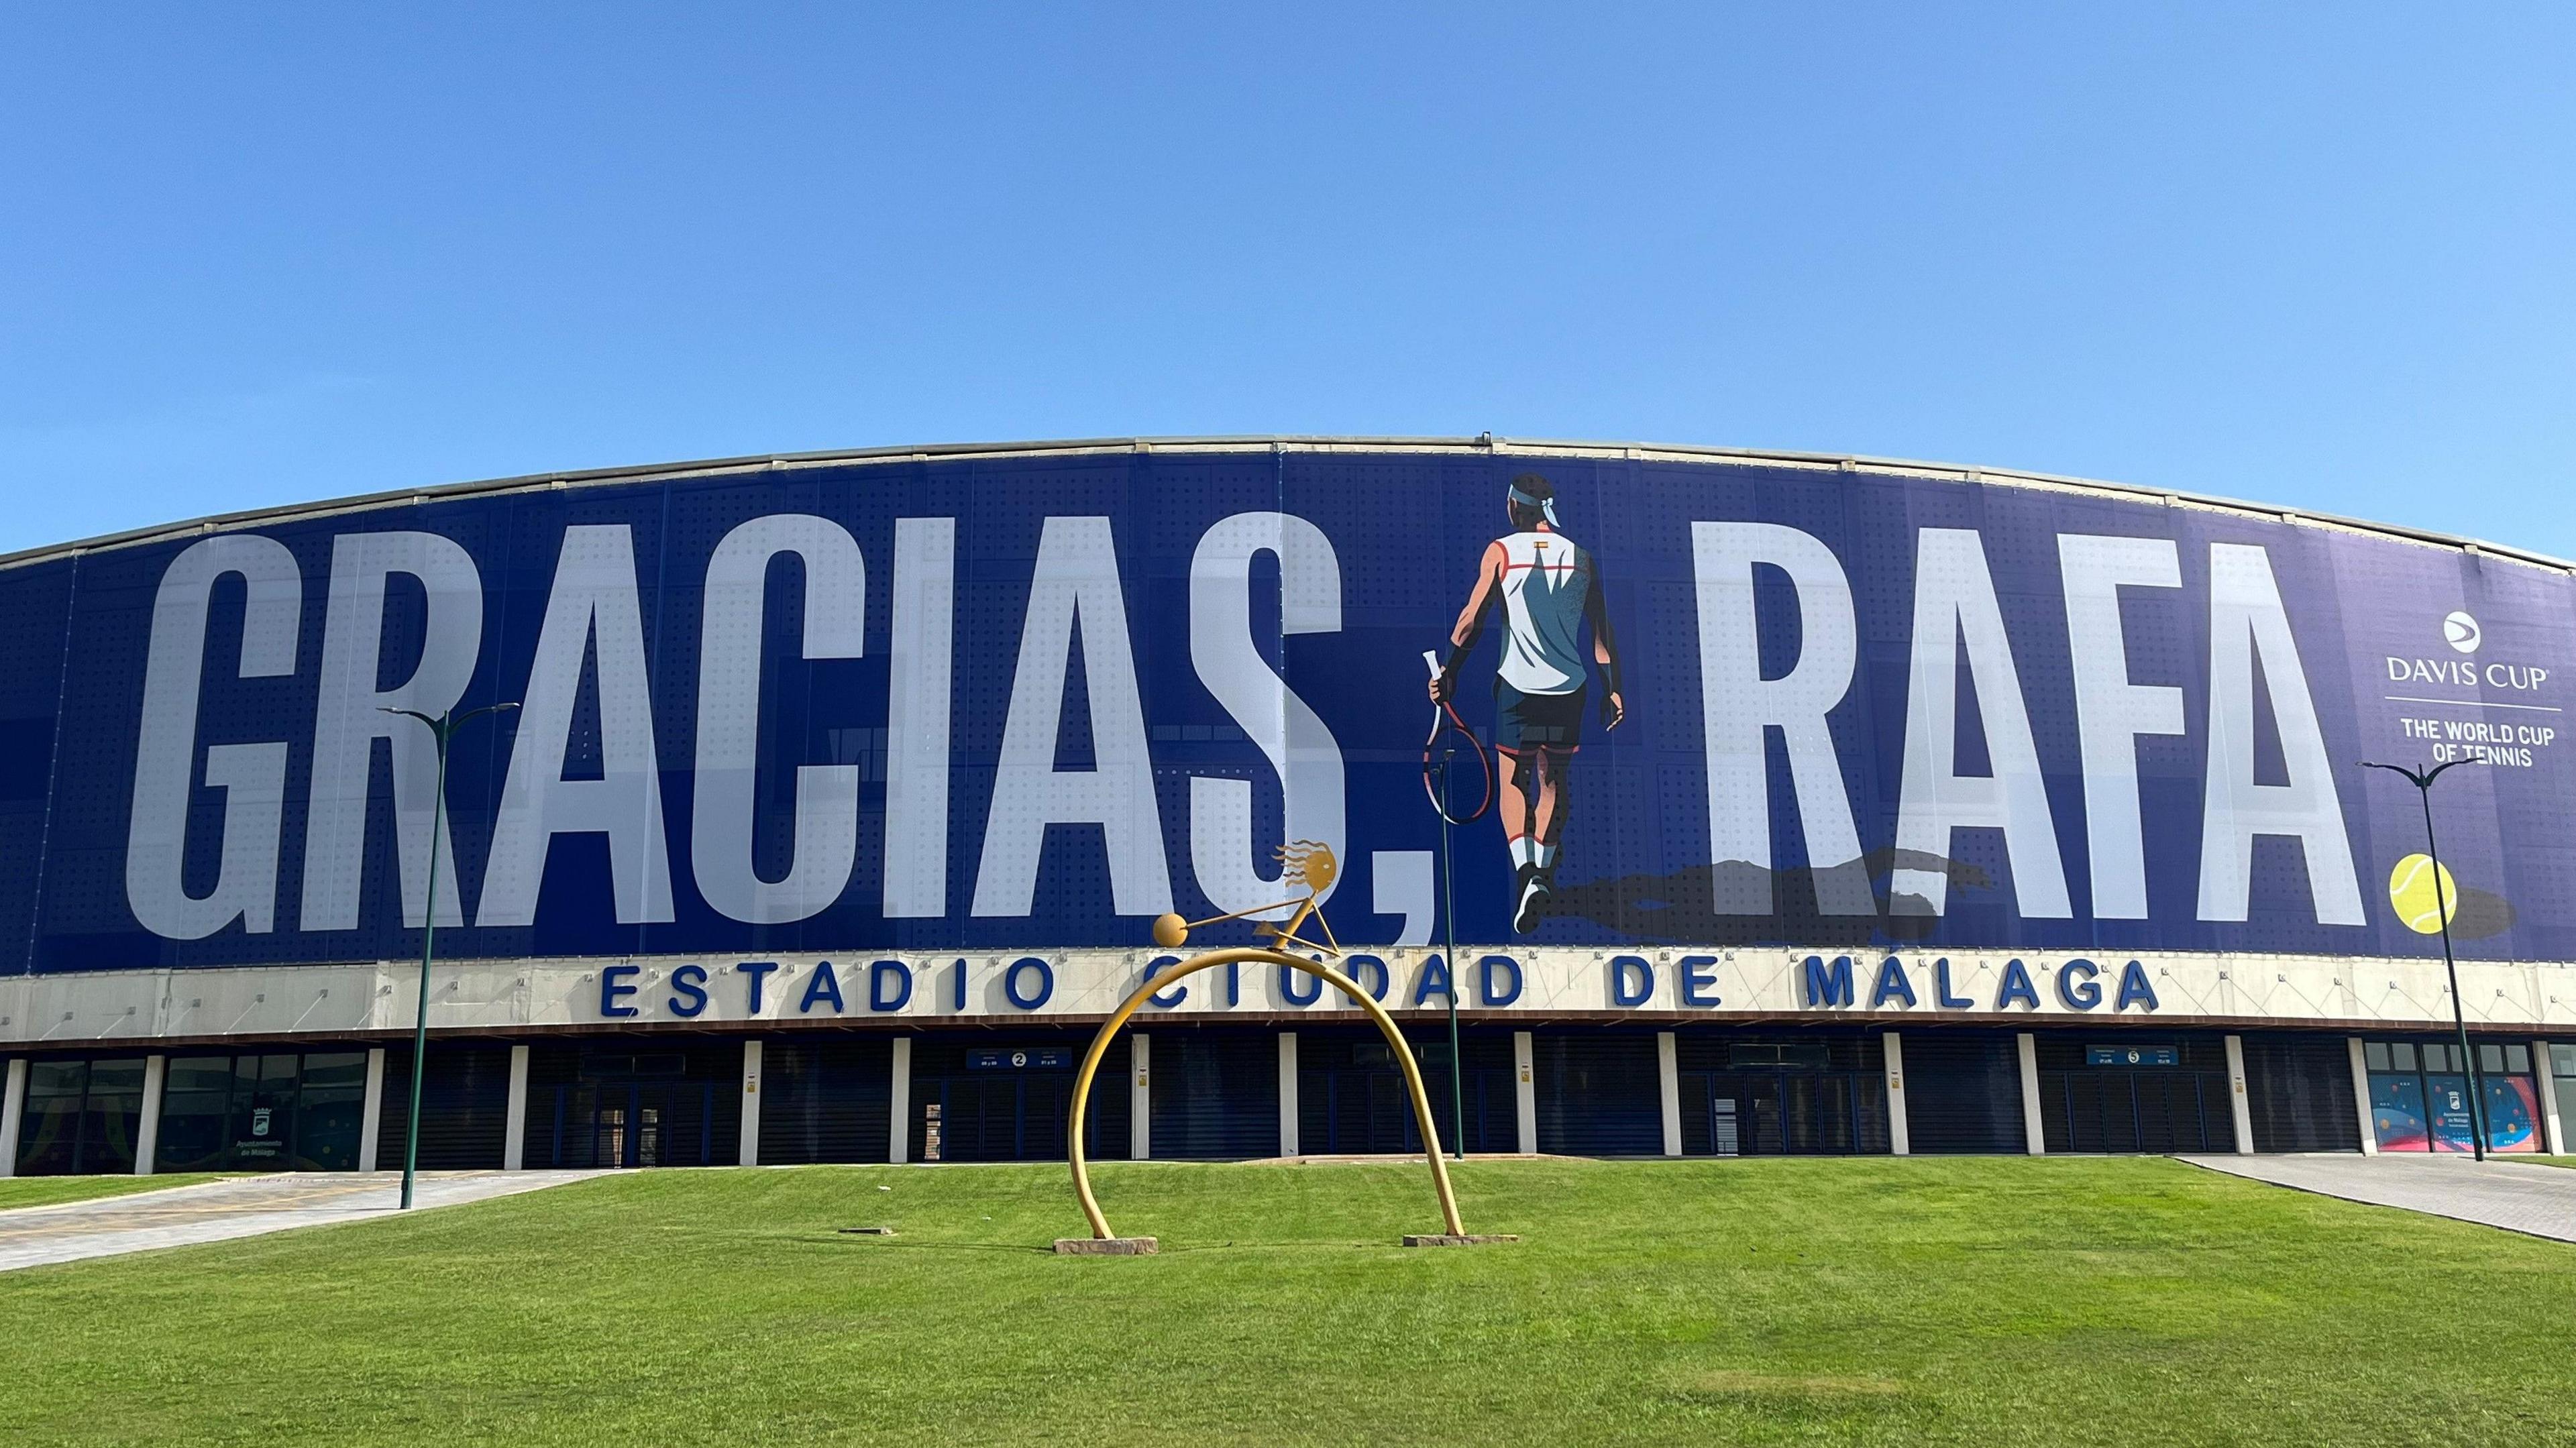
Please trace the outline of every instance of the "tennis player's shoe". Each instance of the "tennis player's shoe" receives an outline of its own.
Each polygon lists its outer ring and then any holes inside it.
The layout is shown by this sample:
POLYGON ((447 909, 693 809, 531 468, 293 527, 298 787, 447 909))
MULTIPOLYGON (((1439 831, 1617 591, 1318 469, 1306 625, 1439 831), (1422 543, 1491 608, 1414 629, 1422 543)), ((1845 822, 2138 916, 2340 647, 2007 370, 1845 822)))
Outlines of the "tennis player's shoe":
POLYGON ((1546 874, 1533 865, 1523 865, 1519 871, 1519 901, 1514 922, 1515 933, 1525 935, 1533 932, 1544 917, 1551 894, 1550 882, 1546 874))

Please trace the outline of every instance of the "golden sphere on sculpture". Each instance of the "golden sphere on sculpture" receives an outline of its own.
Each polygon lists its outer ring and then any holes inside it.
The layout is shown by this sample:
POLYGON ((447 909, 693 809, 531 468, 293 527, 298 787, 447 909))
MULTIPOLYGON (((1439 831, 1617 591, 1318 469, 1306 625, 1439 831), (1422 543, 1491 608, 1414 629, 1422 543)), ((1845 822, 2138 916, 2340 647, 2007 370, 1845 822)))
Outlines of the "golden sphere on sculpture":
POLYGON ((1157 917, 1152 926, 1152 938, 1158 946, 1168 949, 1176 949, 1185 944, 1188 934, 1188 925, 1179 914, 1167 912, 1157 917))

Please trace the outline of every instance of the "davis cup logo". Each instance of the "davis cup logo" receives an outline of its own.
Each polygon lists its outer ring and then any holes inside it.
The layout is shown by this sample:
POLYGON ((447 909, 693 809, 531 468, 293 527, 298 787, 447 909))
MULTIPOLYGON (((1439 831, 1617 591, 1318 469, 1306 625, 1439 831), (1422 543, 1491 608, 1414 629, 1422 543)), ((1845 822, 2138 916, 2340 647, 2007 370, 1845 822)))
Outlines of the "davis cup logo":
POLYGON ((2476 620, 2465 611, 2453 611, 2444 618, 2442 627, 2445 639, 2454 650, 2463 654, 2475 653, 2482 640, 2482 632, 2476 620))

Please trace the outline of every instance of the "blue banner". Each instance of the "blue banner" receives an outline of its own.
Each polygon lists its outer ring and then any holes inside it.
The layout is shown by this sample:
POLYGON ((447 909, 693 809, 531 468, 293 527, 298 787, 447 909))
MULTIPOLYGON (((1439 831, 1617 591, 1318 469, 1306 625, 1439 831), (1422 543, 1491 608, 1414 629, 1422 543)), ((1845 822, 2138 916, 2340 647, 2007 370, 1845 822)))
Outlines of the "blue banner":
POLYGON ((486 958, 1147 947, 1153 917, 1255 911, 1299 895, 1279 852, 1320 842, 1338 866, 1327 914, 1345 942, 1420 941, 1433 927, 1440 834, 1424 741, 1447 730, 1459 936, 1474 941, 2427 955, 2444 911, 2465 955, 2576 960, 2575 794, 2558 733, 2576 660, 2576 612, 2565 572, 2390 535, 2062 486, 1802 466, 1595 455, 1267 448, 953 455, 457 492, 44 558, 0 571, 0 971, 391 959, 415 954, 435 862, 443 954, 486 958), (2435 887, 2414 788, 2358 764, 2461 758, 2434 795, 2451 894, 2435 887), (432 716, 516 704, 458 726, 439 817, 432 716))

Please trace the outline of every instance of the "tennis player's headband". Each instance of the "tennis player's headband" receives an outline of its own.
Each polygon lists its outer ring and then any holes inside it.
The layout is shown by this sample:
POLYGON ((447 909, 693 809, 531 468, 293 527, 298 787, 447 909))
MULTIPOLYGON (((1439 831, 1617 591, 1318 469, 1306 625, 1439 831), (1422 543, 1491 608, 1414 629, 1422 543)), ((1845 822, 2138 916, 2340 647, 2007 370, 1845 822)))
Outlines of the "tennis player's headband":
POLYGON ((1539 509, 1551 529, 1559 526, 1552 497, 1543 499, 1532 495, 1514 485, 1509 488, 1508 494, 1510 501, 1524 507, 1539 509))

